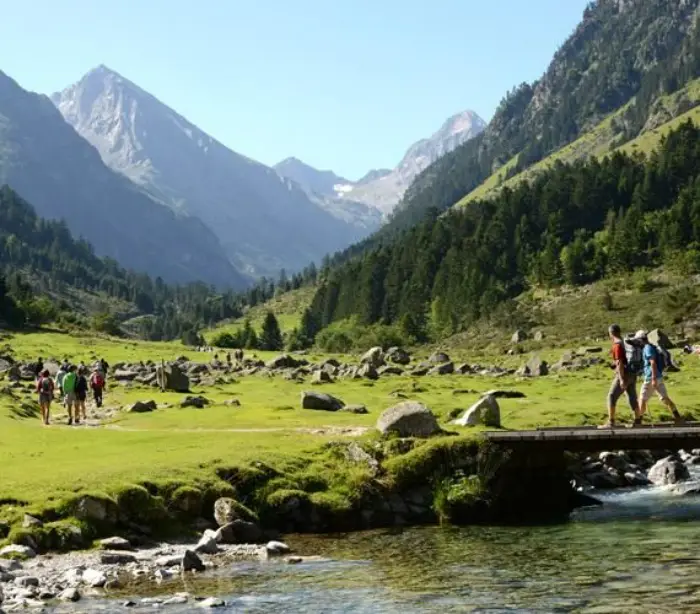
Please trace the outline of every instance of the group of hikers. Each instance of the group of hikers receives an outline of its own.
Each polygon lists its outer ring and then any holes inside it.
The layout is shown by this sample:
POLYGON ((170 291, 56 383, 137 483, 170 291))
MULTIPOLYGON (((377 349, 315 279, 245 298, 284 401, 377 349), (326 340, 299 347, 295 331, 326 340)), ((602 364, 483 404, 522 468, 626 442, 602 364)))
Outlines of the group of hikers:
POLYGON ((108 363, 103 359, 98 360, 90 369, 82 362, 78 365, 70 364, 66 358, 61 365, 53 379, 49 370, 44 368, 43 358, 39 358, 35 364, 36 386, 43 423, 49 425, 51 405, 57 392, 60 400, 68 412, 68 425, 78 424, 87 419, 86 406, 88 391, 92 391, 95 403, 98 408, 102 406, 108 368, 108 363))
MULTIPOLYGON (((642 329, 631 337, 623 338, 620 325, 612 324, 609 328, 609 333, 612 343, 612 357, 614 362, 615 374, 608 395, 608 420, 600 428, 613 428, 616 423, 616 403, 625 393, 634 416, 633 426, 640 426, 647 411, 649 400, 654 392, 671 412, 676 423, 681 424, 684 420, 669 395, 664 382, 664 373, 672 365, 671 356, 665 348, 651 343, 648 333, 642 329), (639 376, 643 379, 639 394, 636 387, 639 376)), ((688 348, 684 350, 689 353, 688 348)))

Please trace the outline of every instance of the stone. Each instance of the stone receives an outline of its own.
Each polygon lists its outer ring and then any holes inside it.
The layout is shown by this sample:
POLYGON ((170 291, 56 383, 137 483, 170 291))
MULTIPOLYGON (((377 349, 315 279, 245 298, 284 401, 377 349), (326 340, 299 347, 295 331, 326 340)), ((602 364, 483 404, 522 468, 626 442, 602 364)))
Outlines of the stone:
POLYGON ((23 588, 34 587, 39 587, 39 581, 37 577, 31 576, 20 576, 15 579, 15 585, 23 588))
POLYGON ((346 406, 342 409, 340 411, 357 414, 365 414, 369 413, 368 409, 364 405, 356 404, 352 404, 346 406))
POLYGON ((405 401, 385 410, 380 416, 377 422, 377 429, 383 434, 395 433, 402 437, 429 437, 441 432, 435 415, 423 404, 413 401, 405 401))
POLYGON ((193 571, 200 572, 205 570, 205 566, 200 558, 196 553, 191 550, 186 550, 181 559, 181 566, 183 571, 193 571))
POLYGON ((42 527, 44 523, 39 519, 29 514, 25 514, 23 520, 23 525, 22 523, 23 528, 27 528, 42 527))
POLYGON ((287 554, 291 552, 291 548, 286 544, 282 542, 278 541, 269 541, 265 547, 267 551, 270 556, 281 556, 287 554))
POLYGON ((384 375, 402 375, 404 370, 397 366, 388 365, 381 367, 377 370, 377 374, 381 376, 384 375))
POLYGON ((648 473, 648 479, 654 484, 658 486, 674 484, 689 479, 690 475, 687 466, 680 461, 680 459, 674 456, 669 456, 660 460, 652 466, 648 473))
POLYGON ((495 397, 491 395, 487 395, 483 397, 467 410, 462 417, 455 421, 455 424, 462 426, 474 426, 481 425, 493 428, 501 428, 500 407, 495 397))
POLYGON ((158 385, 165 390, 169 390, 184 393, 189 392, 190 382, 188 377, 177 364, 167 364, 156 369, 158 385))
POLYGON ((624 477, 627 482, 630 486, 646 486, 650 484, 650 482, 643 472, 636 470, 638 471, 629 471, 624 473, 624 477))
POLYGON ((541 360, 539 356, 535 355, 524 366, 521 370, 522 374, 523 375, 535 377, 548 375, 549 371, 548 365, 546 361, 541 360))
POLYGON ((427 375, 431 368, 432 367, 422 365, 418 365, 411 370, 410 375, 420 377, 427 375))
POLYGON ((188 603, 188 598, 184 596, 177 595, 167 599, 163 603, 164 606, 171 605, 180 605, 188 603))
POLYGON ((139 372, 130 370, 122 369, 118 369, 110 373, 110 378, 120 381, 132 381, 139 376, 139 372))
POLYGON ((378 346, 372 348, 365 353, 361 358, 360 362, 364 365, 370 365, 376 369, 377 368, 385 364, 383 349, 378 346))
POLYGON ((451 362, 445 362, 432 368, 428 373, 428 375, 445 375, 454 373, 454 364, 451 362))
POLYGON ((659 329, 655 329, 648 333, 648 339, 650 343, 657 346, 667 350, 673 349, 674 345, 669 338, 663 331, 659 329))
POLYGON ((0 558, 7 557, 33 558, 36 556, 36 552, 31 548, 27 546, 19 545, 15 544, 11 544, 0 549, 0 558))
POLYGON ((128 410, 129 413, 148 413, 153 411, 158 407, 155 401, 152 400, 147 402, 138 401, 131 405, 128 410))
POLYGON ((83 583, 91 587, 96 588, 100 588, 104 586, 107 581, 106 575, 102 572, 94 569, 88 568, 83 571, 82 575, 82 579, 83 583))
POLYGON ((519 391, 511 390, 493 389, 484 393, 484 396, 491 396, 496 399, 500 398, 517 399, 522 398, 526 398, 525 394, 519 391))
POLYGON ((446 363, 450 362, 450 358, 445 352, 437 351, 432 353, 428 359, 429 363, 446 363))
POLYGON ((358 377, 367 379, 374 380, 378 379, 379 375, 375 366, 369 363, 365 363, 358 368, 357 373, 358 377))
POLYGON ((82 495, 76 502, 74 506, 74 516, 80 520, 95 521, 110 523, 116 523, 118 516, 118 508, 115 502, 110 499, 97 497, 90 495, 82 495))
POLYGON ((302 408, 307 409, 330 411, 337 411, 345 407, 345 403, 341 400, 328 394, 311 391, 302 391, 301 396, 302 408))
POLYGON ((280 369, 295 368, 300 366, 300 361, 288 354, 282 354, 268 361, 265 365, 268 369, 280 369))
POLYGON ((514 343, 521 343, 527 340, 528 336, 526 332, 522 330, 519 329, 514 332, 511 338, 511 342, 514 343))
POLYGON ((218 542, 218 532, 207 529, 204 533, 195 547, 193 552, 208 554, 215 554, 219 551, 218 542))
POLYGON ((60 601, 69 602, 75 603, 81 599, 81 594, 77 588, 67 588, 59 593, 57 597, 60 601))
POLYGON ((181 408, 193 407, 201 409, 210 404, 209 400, 202 396, 188 396, 181 402, 180 406, 181 408))
POLYGON ((121 537, 116 536, 114 537, 106 538, 99 541, 99 544, 102 549, 107 550, 119 551, 132 550, 132 546, 130 542, 126 539, 121 537))
POLYGON ((318 370, 313 372, 311 381, 313 384, 332 383, 333 380, 331 376, 327 371, 323 370, 318 370))
POLYGON ((123 565, 136 562, 136 557, 132 554, 121 551, 106 551, 101 553, 100 554, 100 563, 107 565, 123 565))
POLYGON ((386 360, 396 364, 402 365, 406 365, 410 363, 411 358, 407 351, 399 347, 392 347, 387 350, 385 356, 386 360))
POLYGON ((122 588, 122 583, 116 578, 110 578, 112 579, 108 579, 103 588, 106 590, 117 590, 121 588, 122 588))
POLYGON ((240 400, 236 399, 229 399, 224 402, 224 405, 234 407, 239 407, 242 405, 241 404, 240 400))
POLYGON ((545 336, 543 332, 541 331, 536 331, 533 338, 535 342, 541 342, 544 340, 545 336))
POLYGON ((220 527, 217 532, 217 538, 219 543, 228 544, 247 544, 259 543, 263 537, 263 532, 255 523, 237 519, 232 522, 220 527))
POLYGON ((221 527, 233 522, 236 520, 251 520, 250 515, 243 506, 233 499, 224 497, 217 500, 214 505, 214 515, 217 525, 221 527))
POLYGON ((157 567, 168 568, 175 567, 180 565, 182 561, 182 555, 170 554, 172 555, 165 555, 157 558, 154 562, 157 567))
POLYGON ((211 597, 203 600, 197 603, 198 607, 203 608, 216 608, 223 607, 226 605, 224 601, 219 598, 211 597))

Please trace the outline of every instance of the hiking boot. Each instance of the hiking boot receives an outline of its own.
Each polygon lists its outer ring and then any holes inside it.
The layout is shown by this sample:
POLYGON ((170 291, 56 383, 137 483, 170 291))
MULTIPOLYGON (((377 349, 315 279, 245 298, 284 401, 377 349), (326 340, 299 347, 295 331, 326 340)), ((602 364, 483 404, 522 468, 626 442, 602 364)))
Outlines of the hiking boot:
POLYGON ((72 426, 73 424, 73 418, 69 418, 67 424, 68 426, 72 426))
POLYGON ((631 428, 643 427, 643 421, 641 417, 636 417, 631 425, 631 428))
POLYGON ((685 420, 680 414, 677 413, 673 415, 674 420, 674 424, 679 425, 684 425, 686 421, 685 420))
POLYGON ((608 420, 603 424, 598 426, 598 429, 611 429, 615 428, 615 422, 610 421, 608 420))

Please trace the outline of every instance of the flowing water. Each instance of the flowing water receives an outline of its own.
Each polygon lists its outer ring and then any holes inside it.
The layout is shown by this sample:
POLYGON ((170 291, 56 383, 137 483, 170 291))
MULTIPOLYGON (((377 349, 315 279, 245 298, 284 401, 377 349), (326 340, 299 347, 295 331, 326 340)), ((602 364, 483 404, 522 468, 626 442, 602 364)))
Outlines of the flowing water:
MULTIPOLYGON (((227 602, 222 612, 281 613, 304 612, 359 613, 538 612, 631 613, 700 612, 700 497, 673 495, 661 489, 641 489, 604 495, 605 506, 576 512, 569 524, 551 527, 521 528, 476 527, 462 528, 419 528, 400 531, 378 531, 328 537, 293 536, 287 540, 298 553, 320 555, 322 560, 294 565, 281 563, 239 564, 213 572, 206 577, 164 584, 147 594, 169 596, 180 590, 203 596, 217 595, 227 602)), ((87 601, 55 611, 124 612, 120 601, 87 601)), ((189 612, 195 608, 191 605, 168 606, 170 612, 189 612)), ((129 596, 138 603, 145 593, 129 596)), ((136 610, 154 607, 138 604, 136 610)))

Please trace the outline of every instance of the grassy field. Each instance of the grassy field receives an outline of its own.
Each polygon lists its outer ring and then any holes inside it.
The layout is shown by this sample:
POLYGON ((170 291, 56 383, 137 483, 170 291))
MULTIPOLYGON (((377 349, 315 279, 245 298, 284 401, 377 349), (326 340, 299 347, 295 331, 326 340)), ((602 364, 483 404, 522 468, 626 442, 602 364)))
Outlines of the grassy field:
POLYGON ((228 322, 224 322, 203 333, 208 342, 218 334, 226 332, 234 333, 242 328, 246 319, 250 320, 254 328, 259 332, 267 311, 273 311, 284 334, 290 332, 299 325, 303 311, 309 306, 314 295, 316 289, 312 286, 303 287, 276 297, 262 305, 250 309, 244 317, 228 322))
MULTIPOLYGON (((168 479, 194 483, 215 479, 215 468, 260 460, 273 465, 290 465, 318 451, 323 443, 340 437, 340 428, 365 427, 369 437, 379 413, 398 402, 398 393, 427 404, 447 429, 454 431, 448 420, 475 402, 484 391, 497 387, 520 390, 527 398, 501 401, 504 427, 511 428, 597 423, 605 417, 605 397, 611 373, 606 366, 598 366, 582 372, 529 379, 458 375, 420 378, 386 376, 375 382, 345 380, 322 386, 321 390, 340 397, 347 403, 367 405, 369 415, 320 412, 300 409, 300 392, 311 387, 275 377, 247 376, 230 383, 193 390, 213 401, 204 409, 180 408, 181 395, 138 386, 128 387, 116 385, 107 391, 106 406, 118 410, 138 400, 154 399, 160 408, 149 415, 118 412, 113 420, 96 427, 43 426, 21 403, 35 395, 21 391, 0 395, 0 501, 0 518, 16 518, 20 510, 12 501, 21 501, 38 510, 78 492, 113 492, 124 485, 168 479), (227 399, 239 399, 240 407, 225 405, 227 399)), ((67 356, 74 360, 88 359, 93 355, 104 356, 111 362, 122 360, 173 358, 184 353, 196 360, 197 356, 176 343, 164 344, 63 336, 57 333, 35 333, 14 336, 7 341, 19 358, 67 356)), ((700 414, 700 364, 695 357, 685 358, 682 372, 669 377, 669 388, 682 410, 700 414)), ((528 356, 509 357, 492 355, 488 363, 514 367, 527 360, 528 356)), ((452 348, 453 358, 476 362, 466 343, 452 348)), ((561 355, 561 349, 539 349, 538 354, 553 362, 561 355)), ((661 415, 661 406, 653 405, 656 414, 661 415)), ((621 419, 630 413, 622 409, 621 419)), ((428 355, 425 349, 418 356, 428 355)))

